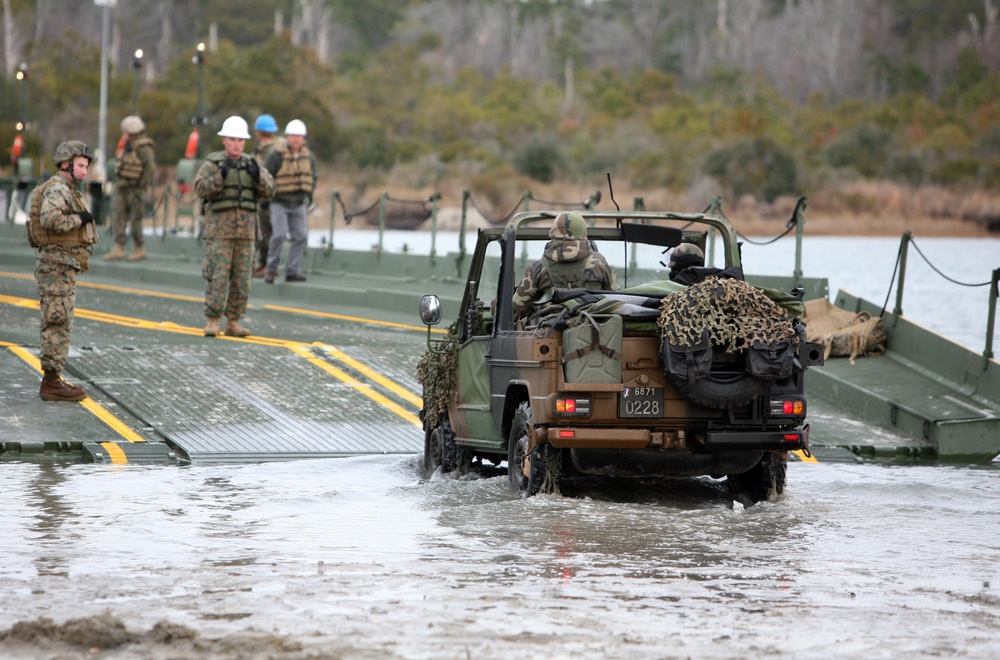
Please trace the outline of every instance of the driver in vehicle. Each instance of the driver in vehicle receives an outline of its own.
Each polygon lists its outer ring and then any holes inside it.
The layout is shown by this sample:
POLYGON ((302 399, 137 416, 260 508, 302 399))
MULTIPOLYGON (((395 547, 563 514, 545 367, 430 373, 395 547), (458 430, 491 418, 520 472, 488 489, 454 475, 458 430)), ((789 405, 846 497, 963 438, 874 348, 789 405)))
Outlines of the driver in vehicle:
POLYGON ((528 267, 512 298, 515 317, 523 316, 545 293, 554 288, 598 290, 618 290, 618 285, 614 270, 609 265, 603 255, 596 251, 588 240, 586 223, 581 214, 574 212, 563 212, 556 216, 549 232, 550 241, 545 246, 543 256, 528 267))

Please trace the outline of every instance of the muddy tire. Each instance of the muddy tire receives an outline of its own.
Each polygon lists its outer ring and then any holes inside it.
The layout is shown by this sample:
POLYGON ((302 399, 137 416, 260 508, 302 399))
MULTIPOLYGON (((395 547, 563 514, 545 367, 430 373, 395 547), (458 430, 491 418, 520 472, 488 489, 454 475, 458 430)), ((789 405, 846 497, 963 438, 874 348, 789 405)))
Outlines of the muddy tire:
POLYGON ((537 493, 530 490, 531 482, 529 474, 525 473, 530 462, 528 452, 529 437, 532 426, 532 418, 530 406, 527 402, 522 402, 516 410, 511 425, 508 441, 508 477, 516 493, 522 497, 527 498, 537 493))
POLYGON ((533 425, 530 405, 526 402, 519 404, 512 421, 508 445, 508 476, 516 493, 525 498, 540 494, 548 494, 557 493, 562 461, 561 452, 546 441, 537 446, 529 455, 528 451, 530 432, 533 425))
POLYGON ((448 419, 444 416, 436 427, 425 433, 424 462, 425 473, 429 478, 440 466, 442 473, 448 473, 455 469, 458 452, 448 419))
POLYGON ((763 501, 773 501, 783 493, 786 481, 787 459, 780 455, 772 452, 764 452, 760 460, 755 466, 745 473, 727 475, 727 483, 731 492, 740 499, 753 504, 763 501))

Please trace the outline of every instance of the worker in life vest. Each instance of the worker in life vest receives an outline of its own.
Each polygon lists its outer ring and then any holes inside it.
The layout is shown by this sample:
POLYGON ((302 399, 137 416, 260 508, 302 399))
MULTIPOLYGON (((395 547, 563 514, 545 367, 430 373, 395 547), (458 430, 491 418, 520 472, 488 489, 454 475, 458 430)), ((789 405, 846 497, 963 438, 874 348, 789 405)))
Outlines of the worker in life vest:
POLYGON ((238 322, 245 314, 251 281, 257 226, 258 201, 271 198, 274 188, 273 176, 250 155, 243 153, 246 139, 250 139, 247 122, 237 115, 225 120, 218 135, 222 137, 224 150, 210 153, 196 174, 193 184, 195 194, 205 202, 203 233, 205 241, 205 259, 203 265, 203 275, 207 282, 205 300, 205 314, 207 321, 204 331, 205 336, 214 337, 220 333, 220 317, 227 317, 226 336, 245 337, 251 333, 238 322))
POLYGON ((58 172, 37 188, 32 198, 27 225, 29 244, 37 250, 35 276, 41 311, 40 346, 39 356, 44 376, 40 388, 40 397, 46 401, 79 401, 87 397, 83 388, 66 382, 60 377, 67 360, 74 317, 77 276, 89 269, 89 258, 99 238, 84 196, 77 186, 85 178, 93 157, 90 148, 82 142, 73 140, 61 143, 54 152, 53 163, 58 172))
MULTIPOLYGON (((270 200, 260 200, 258 207, 258 216, 259 234, 256 247, 256 258, 253 276, 258 278, 265 276, 269 245, 272 235, 272 227, 270 215, 270 200)), ((259 165, 264 167, 267 158, 276 146, 275 135, 279 130, 276 120, 271 114, 262 114, 255 122, 256 142, 251 155, 257 160, 259 165)))
POLYGON ((123 143, 120 152, 116 153, 115 180, 113 203, 112 229, 114 237, 114 246, 103 258, 110 261, 124 259, 135 261, 145 259, 143 224, 145 205, 144 197, 155 176, 155 145, 152 139, 145 135, 145 124, 139 116, 132 115, 122 119, 123 143), (130 229, 135 251, 125 256, 126 229, 130 229))
POLYGON ((300 120, 294 119, 287 124, 285 131, 285 144, 276 146, 265 162, 265 167, 275 178, 275 193, 270 205, 273 234, 270 241, 264 278, 266 283, 272 284, 276 276, 286 235, 291 237, 288 259, 285 269, 285 282, 299 282, 307 280, 299 271, 301 260, 307 240, 308 225, 307 216, 308 208, 311 203, 316 183, 316 162, 311 152, 305 144, 307 126, 300 120))

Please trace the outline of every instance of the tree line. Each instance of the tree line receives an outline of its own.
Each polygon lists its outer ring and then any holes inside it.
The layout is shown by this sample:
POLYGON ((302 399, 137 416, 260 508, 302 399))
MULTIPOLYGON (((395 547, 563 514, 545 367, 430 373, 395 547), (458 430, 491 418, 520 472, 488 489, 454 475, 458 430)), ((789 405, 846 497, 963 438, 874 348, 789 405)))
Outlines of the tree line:
MULTIPOLYGON (((507 176, 546 181, 588 181, 612 172, 639 187, 685 189, 708 177, 730 192, 768 199, 857 179, 883 179, 905 184, 988 189, 1000 182, 1000 47, 995 0, 619 0, 284 0, 119 0, 111 13, 108 145, 113 149, 119 119, 130 112, 134 91, 163 165, 177 163, 198 110, 198 77, 203 76, 209 143, 226 115, 274 114, 282 125, 294 116, 306 122, 314 152, 341 171, 387 180, 401 165, 420 170, 427 184, 452 176, 486 188, 507 176), (202 69, 191 60, 198 42, 209 45, 202 69), (142 68, 133 67, 136 48, 143 49, 142 68)), ((103 10, 92 3, 43 0, 3 0, 4 75, 0 82, 0 140, 11 145, 18 121, 26 121, 25 152, 43 163, 59 141, 72 137, 96 143, 103 10), (23 64, 29 77, 17 79, 23 64)))

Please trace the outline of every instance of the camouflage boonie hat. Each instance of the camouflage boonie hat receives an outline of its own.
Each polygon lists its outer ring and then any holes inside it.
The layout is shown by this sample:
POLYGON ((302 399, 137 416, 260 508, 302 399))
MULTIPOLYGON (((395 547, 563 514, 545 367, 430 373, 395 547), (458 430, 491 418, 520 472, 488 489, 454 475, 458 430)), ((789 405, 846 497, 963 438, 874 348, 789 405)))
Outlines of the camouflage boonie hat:
POLYGON ((555 240, 583 240, 587 238, 587 228, 586 223, 582 215, 576 212, 564 212, 557 215, 549 232, 549 238, 555 240))
POLYGON ((61 163, 72 160, 75 156, 82 156, 88 159, 88 163, 93 161, 93 155, 91 150, 85 143, 75 140, 72 140, 61 143, 54 152, 53 161, 54 166, 58 168, 61 163))
POLYGON ((669 261, 668 267, 672 268, 676 266, 681 257, 685 255, 691 255, 699 259, 704 263, 704 252, 695 244, 685 242, 676 247, 671 253, 669 261))

